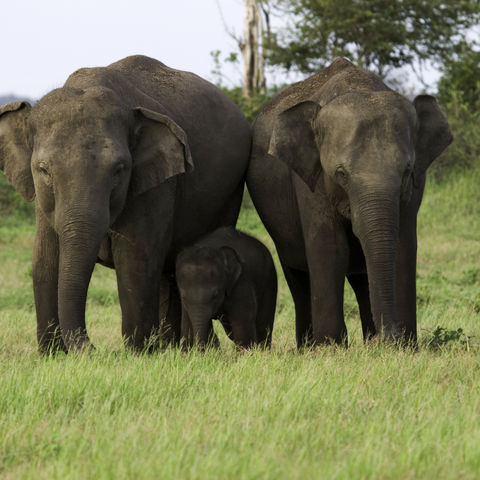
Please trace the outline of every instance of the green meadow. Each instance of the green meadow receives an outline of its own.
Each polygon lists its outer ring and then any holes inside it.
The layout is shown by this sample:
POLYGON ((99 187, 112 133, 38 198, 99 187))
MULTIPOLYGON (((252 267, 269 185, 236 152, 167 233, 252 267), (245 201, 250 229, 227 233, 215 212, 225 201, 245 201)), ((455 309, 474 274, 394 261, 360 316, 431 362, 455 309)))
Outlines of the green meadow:
MULTIPOLYGON (((419 346, 414 352, 385 345, 363 344, 357 306, 347 286, 345 307, 350 348, 324 347, 299 354, 295 351, 293 302, 280 270, 278 303, 272 351, 238 352, 216 324, 222 349, 187 353, 172 349, 149 355, 137 355, 124 351, 120 334, 120 314, 114 272, 99 266, 95 271, 88 295, 87 327, 97 349, 93 354, 40 357, 36 351, 35 316, 31 279, 31 256, 34 234, 33 218, 25 213, 5 213, 0 219, 0 478, 124 479, 137 478, 180 479, 439 479, 478 479, 480 470, 480 168, 429 181, 419 217, 418 294, 419 346)), ((273 245, 247 198, 237 227, 260 238, 274 252, 273 245)))

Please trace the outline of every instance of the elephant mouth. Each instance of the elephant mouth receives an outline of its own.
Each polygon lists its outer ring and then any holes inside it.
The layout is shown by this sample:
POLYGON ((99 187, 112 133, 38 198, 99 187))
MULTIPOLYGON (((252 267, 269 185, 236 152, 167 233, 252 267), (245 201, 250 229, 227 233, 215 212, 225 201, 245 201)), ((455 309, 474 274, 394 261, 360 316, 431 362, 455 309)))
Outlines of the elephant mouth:
POLYGON ((351 220, 351 211, 350 204, 347 200, 343 200, 337 203, 337 205, 336 210, 338 214, 346 219, 351 220))

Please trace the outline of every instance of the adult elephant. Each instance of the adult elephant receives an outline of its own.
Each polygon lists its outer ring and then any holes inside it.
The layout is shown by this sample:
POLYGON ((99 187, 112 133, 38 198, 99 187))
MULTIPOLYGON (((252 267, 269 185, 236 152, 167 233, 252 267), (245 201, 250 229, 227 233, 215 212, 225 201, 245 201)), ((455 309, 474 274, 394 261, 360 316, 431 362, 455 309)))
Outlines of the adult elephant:
MULTIPOLYGON (((36 199, 36 232, 33 259, 33 279, 40 351, 52 348, 67 350, 89 348, 85 322, 85 305, 89 282, 96 261, 116 269, 119 296, 122 312, 122 333, 128 345, 141 350, 159 325, 159 297, 161 278, 174 271, 175 254, 184 246, 219 226, 235 224, 239 212, 251 141, 251 130, 240 110, 215 86, 191 73, 175 70, 149 57, 131 56, 103 68, 85 68, 74 72, 62 87, 49 93, 31 108, 27 102, 9 103, 0 109, 0 167, 15 187, 28 200, 36 199)), ((170 335, 178 337, 180 330, 180 309, 177 295, 172 291, 167 319, 170 335)))
POLYGON ((412 103, 386 86, 377 76, 356 67, 345 59, 337 59, 327 68, 301 82, 291 85, 266 104, 254 124, 252 153, 246 183, 262 220, 274 241, 295 303, 297 344, 302 347, 305 343, 346 342, 347 333, 343 313, 344 280, 346 276, 356 294, 365 338, 379 333, 392 340, 416 341, 416 223, 428 166, 453 141, 448 124, 433 96, 419 95, 412 103))

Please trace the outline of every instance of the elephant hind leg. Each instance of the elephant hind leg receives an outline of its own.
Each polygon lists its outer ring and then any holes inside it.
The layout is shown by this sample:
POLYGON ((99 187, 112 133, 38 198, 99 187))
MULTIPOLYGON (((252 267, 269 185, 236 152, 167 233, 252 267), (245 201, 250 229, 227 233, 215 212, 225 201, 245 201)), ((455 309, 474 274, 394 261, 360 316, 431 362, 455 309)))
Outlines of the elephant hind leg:
POLYGON ((269 348, 271 347, 273 329, 277 295, 277 279, 274 267, 273 266, 266 282, 266 288, 259 303, 258 308, 256 321, 257 341, 262 347, 269 348))
POLYGON ((228 338, 232 341, 234 341, 233 331, 229 320, 224 314, 220 319, 220 322, 222 325, 228 338))
POLYGON ((362 325, 363 336, 365 341, 376 335, 376 329, 374 323, 371 309, 367 274, 353 274, 347 276, 349 282, 356 296, 359 307, 360 316, 362 325))
POLYGON ((163 345, 178 345, 181 337, 181 301, 175 279, 173 276, 162 275, 160 290, 160 303, 159 316, 160 318, 159 337, 163 345))
POLYGON ((287 266, 282 263, 283 270, 294 301, 296 320, 296 336, 297 346, 299 349, 313 344, 312 316, 311 311, 311 305, 310 282, 309 273, 294 269, 287 266))
MULTIPOLYGON (((240 182, 235 191, 231 196, 224 206, 222 210, 218 216, 219 221, 216 227, 225 226, 235 226, 240 212, 244 191, 244 183, 240 182)), ((213 231, 215 228, 210 229, 213 231)))

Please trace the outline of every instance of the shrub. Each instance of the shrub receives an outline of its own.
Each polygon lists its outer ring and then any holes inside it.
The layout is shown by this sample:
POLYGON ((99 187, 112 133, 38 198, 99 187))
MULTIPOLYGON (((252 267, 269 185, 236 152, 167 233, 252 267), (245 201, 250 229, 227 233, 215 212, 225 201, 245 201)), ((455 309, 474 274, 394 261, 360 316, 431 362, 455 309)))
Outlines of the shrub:
POLYGON ((2 218, 13 215, 23 218, 34 218, 34 204, 26 201, 13 187, 8 181, 3 174, 0 173, 0 216, 2 218))

